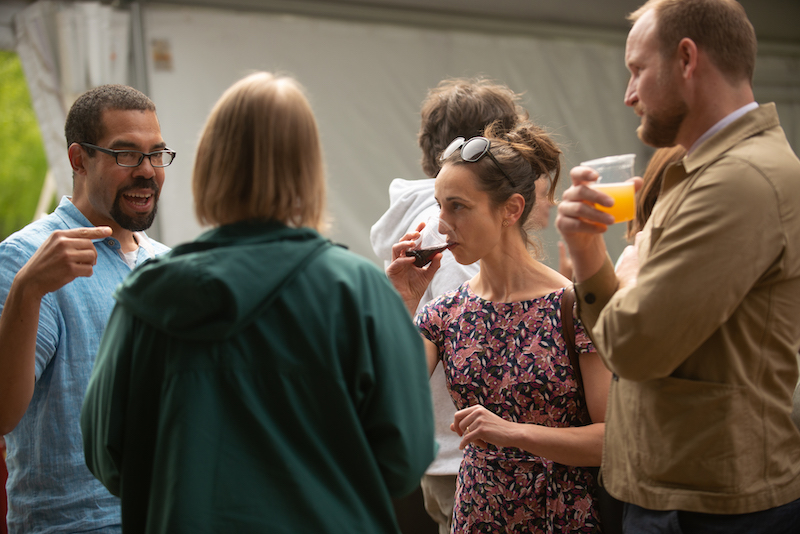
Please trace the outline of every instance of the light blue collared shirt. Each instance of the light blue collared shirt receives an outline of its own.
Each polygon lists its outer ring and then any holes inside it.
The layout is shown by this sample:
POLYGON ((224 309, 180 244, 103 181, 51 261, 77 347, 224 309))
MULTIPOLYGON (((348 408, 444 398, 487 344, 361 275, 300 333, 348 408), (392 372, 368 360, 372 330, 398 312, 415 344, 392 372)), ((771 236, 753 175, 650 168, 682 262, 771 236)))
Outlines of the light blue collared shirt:
MULTIPOLYGON (((41 304, 36 346, 35 372, 36 382, 32 400, 23 418, 14 430, 6 436, 7 448, 9 510, 7 520, 11 532, 44 534, 58 532, 121 532, 119 499, 111 495, 89 471, 85 463, 79 420, 82 403, 100 340, 114 304, 113 291, 131 271, 119 253, 121 244, 114 238, 107 237, 95 241, 98 257, 91 277, 79 277, 60 289, 45 296, 41 304)), ((0 303, 4 304, 15 275, 54 230, 93 226, 68 198, 64 196, 54 213, 29 225, 0 243, 0 303)), ((168 248, 138 232, 139 247, 137 265, 156 255, 166 252, 168 248)))

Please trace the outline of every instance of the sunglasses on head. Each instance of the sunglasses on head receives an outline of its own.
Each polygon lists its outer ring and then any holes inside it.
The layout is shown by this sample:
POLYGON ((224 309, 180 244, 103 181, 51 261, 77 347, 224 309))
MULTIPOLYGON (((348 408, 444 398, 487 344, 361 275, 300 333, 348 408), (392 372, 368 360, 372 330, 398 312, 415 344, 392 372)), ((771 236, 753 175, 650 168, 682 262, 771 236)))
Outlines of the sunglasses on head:
POLYGON ((516 186, 514 182, 510 177, 503 169, 498 161, 490 151, 491 143, 488 138, 477 136, 467 140, 463 137, 458 137, 452 141, 444 151, 440 159, 442 161, 450 157, 456 150, 460 149, 460 155, 462 160, 468 162, 478 162, 483 156, 488 155, 512 186, 516 186))

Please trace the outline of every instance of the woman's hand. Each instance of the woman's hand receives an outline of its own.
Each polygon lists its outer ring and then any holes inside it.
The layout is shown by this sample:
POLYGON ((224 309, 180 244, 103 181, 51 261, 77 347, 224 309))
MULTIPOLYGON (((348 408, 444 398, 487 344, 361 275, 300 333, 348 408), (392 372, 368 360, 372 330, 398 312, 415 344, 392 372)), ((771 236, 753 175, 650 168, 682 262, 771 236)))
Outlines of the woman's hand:
POLYGON ((425 291, 439 267, 442 256, 441 252, 436 254, 427 266, 420 268, 414 265, 415 257, 406 255, 406 251, 415 247, 415 240, 420 236, 419 232, 425 225, 424 221, 418 226, 416 231, 404 235, 401 241, 392 246, 392 262, 386 269, 387 276, 402 298, 413 317, 420 300, 425 291))
POLYGON ((620 283, 620 288, 632 286, 636 286, 636 281, 639 269, 638 256, 638 248, 643 234, 640 230, 635 237, 634 244, 628 246, 624 249, 617 266, 615 270, 618 279, 620 283))
POLYGON ((498 447, 508 447, 515 446, 515 434, 520 424, 504 420, 481 405, 475 405, 456 412, 453 422, 449 428, 461 436, 460 449, 464 449, 468 443, 472 442, 481 447, 486 447, 488 442, 498 447))

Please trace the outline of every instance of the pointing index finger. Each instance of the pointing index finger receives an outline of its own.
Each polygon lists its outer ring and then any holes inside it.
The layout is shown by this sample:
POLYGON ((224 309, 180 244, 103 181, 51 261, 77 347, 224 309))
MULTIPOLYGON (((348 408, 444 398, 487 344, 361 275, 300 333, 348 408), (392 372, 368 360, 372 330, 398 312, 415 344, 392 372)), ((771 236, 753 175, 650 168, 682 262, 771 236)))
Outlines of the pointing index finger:
POLYGON ((64 236, 70 237, 94 240, 95 239, 100 239, 112 235, 112 229, 108 226, 98 226, 96 227, 84 227, 71 229, 64 231, 64 236))

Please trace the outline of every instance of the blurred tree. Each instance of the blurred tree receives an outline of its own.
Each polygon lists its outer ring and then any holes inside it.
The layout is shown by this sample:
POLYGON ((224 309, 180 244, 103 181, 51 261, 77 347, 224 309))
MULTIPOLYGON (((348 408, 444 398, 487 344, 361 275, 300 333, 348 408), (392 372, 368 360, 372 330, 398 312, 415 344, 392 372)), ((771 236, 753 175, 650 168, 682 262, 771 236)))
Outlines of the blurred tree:
POLYGON ((0 241, 33 220, 40 194, 48 167, 40 132, 20 62, 16 53, 0 49, 0 241))

